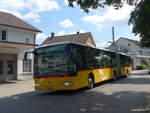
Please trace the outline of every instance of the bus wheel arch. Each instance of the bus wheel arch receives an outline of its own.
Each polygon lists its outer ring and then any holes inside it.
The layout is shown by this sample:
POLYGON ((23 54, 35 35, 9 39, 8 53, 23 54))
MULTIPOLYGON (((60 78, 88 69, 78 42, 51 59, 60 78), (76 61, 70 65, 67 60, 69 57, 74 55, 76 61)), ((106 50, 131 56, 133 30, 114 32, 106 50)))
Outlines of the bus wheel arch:
POLYGON ((93 73, 90 73, 88 76, 88 84, 87 88, 90 89, 91 89, 95 86, 94 85, 95 82, 93 73))

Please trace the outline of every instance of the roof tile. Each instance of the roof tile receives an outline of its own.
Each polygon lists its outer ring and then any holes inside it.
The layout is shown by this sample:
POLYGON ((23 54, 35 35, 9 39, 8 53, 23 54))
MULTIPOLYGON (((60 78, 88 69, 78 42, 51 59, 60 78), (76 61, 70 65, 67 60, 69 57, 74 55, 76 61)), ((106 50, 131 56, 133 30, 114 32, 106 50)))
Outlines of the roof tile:
POLYGON ((0 10, 0 25, 5 26, 18 28, 23 29, 34 31, 38 32, 42 32, 41 31, 31 25, 17 17, 9 13, 1 12, 0 10))
POLYGON ((66 42, 66 41, 79 43, 84 44, 86 44, 87 39, 90 37, 95 47, 96 45, 93 38, 91 33, 89 32, 85 33, 73 34, 69 35, 55 36, 52 38, 53 37, 49 37, 41 44, 48 44, 62 42, 66 42))

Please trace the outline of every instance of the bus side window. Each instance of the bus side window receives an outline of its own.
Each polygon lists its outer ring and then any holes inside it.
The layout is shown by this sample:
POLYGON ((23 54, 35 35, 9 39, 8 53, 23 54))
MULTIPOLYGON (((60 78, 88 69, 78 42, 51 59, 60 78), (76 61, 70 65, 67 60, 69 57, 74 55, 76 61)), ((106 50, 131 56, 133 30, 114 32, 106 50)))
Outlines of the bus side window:
POLYGON ((77 70, 77 71, 81 69, 84 69, 85 66, 84 63, 85 65, 84 60, 83 53, 84 55, 83 48, 81 47, 74 47, 73 49, 74 53, 74 57, 75 61, 74 62, 76 66, 77 70))
POLYGON ((95 57, 95 52, 93 48, 88 48, 83 50, 85 51, 83 52, 84 54, 84 58, 86 62, 85 66, 86 64, 86 68, 93 69, 91 68, 95 68, 95 62, 96 64, 95 57))
POLYGON ((95 63, 96 61, 95 66, 96 68, 100 68, 101 64, 100 62, 101 56, 99 51, 97 50, 96 49, 95 56, 95 63))
POLYGON ((96 61, 95 65, 97 65, 95 67, 97 68, 101 68, 102 66, 101 62, 102 52, 98 50, 96 50, 95 55, 95 63, 96 61))
POLYGON ((75 57, 77 57, 76 52, 77 51, 76 48, 75 48, 71 46, 69 51, 71 52, 68 54, 68 60, 69 58, 68 63, 68 70, 69 68, 68 72, 72 75, 76 75, 77 69, 77 64, 76 66, 77 62, 77 58, 75 57))
POLYGON ((114 53, 110 53, 111 63, 111 67, 112 67, 116 66, 117 62, 116 61, 116 57, 114 53))
POLYGON ((105 68, 105 67, 109 67, 110 65, 110 57, 109 53, 105 52, 103 52, 103 55, 101 57, 101 66, 105 68))
POLYGON ((99 51, 99 50, 95 53, 96 65, 99 69, 100 68, 110 67, 112 65, 111 61, 112 63, 111 58, 111 54, 109 52, 99 51))

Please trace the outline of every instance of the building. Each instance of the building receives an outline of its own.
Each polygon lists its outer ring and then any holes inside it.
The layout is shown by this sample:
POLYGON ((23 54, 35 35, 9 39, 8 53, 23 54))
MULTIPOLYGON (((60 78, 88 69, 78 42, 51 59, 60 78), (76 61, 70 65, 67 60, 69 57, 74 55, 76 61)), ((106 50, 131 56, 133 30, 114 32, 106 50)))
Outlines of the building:
POLYGON ((146 61, 149 65, 150 63, 150 48, 142 47, 141 48, 140 42, 135 40, 124 38, 119 38, 118 40, 113 43, 115 44, 112 44, 107 48, 112 51, 122 52, 131 56, 133 60, 133 69, 137 69, 137 65, 143 64, 141 63, 144 61, 146 61))
POLYGON ((59 36, 54 36, 54 33, 51 33, 51 37, 48 37, 42 44, 42 45, 54 43, 62 42, 66 42, 66 41, 79 43, 92 46, 95 47, 96 47, 96 45, 93 38, 92 34, 90 32, 82 33, 77 32, 76 34, 65 35, 59 36))
POLYGON ((23 60, 24 56, 24 52, 34 47, 35 45, 35 38, 38 32, 42 32, 41 31, 29 24, 25 22, 17 17, 13 15, 8 13, 0 12, 0 81, 10 80, 17 79, 22 77, 22 75, 30 74, 34 71, 32 71, 32 66, 33 62, 32 61, 32 56, 30 56, 31 59, 26 61, 23 60))

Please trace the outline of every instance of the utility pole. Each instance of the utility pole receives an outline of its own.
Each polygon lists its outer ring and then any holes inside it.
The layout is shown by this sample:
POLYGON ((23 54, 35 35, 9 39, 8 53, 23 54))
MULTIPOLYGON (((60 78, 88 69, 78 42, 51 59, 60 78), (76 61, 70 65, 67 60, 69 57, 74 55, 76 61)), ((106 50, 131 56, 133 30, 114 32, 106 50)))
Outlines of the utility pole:
POLYGON ((114 46, 115 38, 114 31, 114 27, 112 27, 112 38, 113 44, 114 46))
POLYGON ((118 76, 121 74, 120 69, 121 71, 120 65, 121 67, 120 60, 121 60, 118 53, 116 52, 118 52, 118 48, 115 42, 115 38, 114 27, 112 27, 112 35, 113 45, 115 49, 116 58, 117 62, 116 67, 117 65, 117 76, 118 76))

